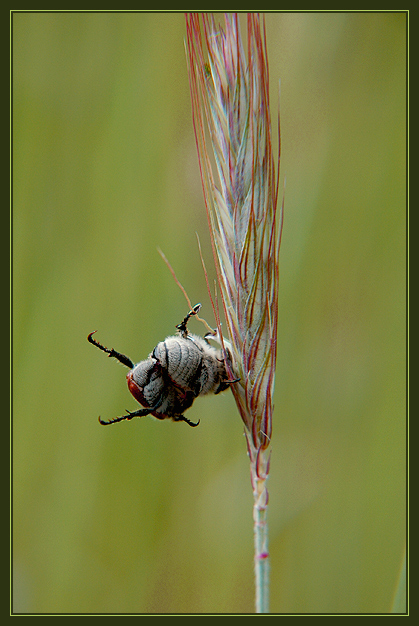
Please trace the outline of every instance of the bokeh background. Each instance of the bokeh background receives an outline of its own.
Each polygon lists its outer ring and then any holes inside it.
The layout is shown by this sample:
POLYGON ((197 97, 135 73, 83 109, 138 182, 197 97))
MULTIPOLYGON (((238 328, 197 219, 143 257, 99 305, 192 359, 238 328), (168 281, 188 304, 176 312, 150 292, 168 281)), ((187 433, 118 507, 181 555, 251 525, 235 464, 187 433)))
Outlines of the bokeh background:
MULTIPOLYGON (((198 428, 146 418, 103 428, 96 418, 110 418, 137 407, 125 384, 126 369, 88 344, 86 335, 97 328, 99 341, 141 361, 187 312, 186 302, 156 250, 162 248, 194 302, 203 302, 202 315, 214 323, 195 237, 198 232, 210 276, 214 276, 194 139, 184 46, 185 26, 182 13, 45 13, 13 13, 13 487, 13 599, 15 612, 106 613, 251 613, 254 608, 252 498, 243 428, 230 393, 197 400, 187 416, 202 423, 198 428)), ((284 230, 281 257, 279 336, 269 506, 272 612, 390 612, 402 565, 405 541, 406 218, 406 14, 400 13, 280 13, 266 15, 273 119, 275 123, 280 80, 282 148, 281 191, 286 177, 284 230)), ((201 333, 205 330, 193 319, 190 330, 201 333)))

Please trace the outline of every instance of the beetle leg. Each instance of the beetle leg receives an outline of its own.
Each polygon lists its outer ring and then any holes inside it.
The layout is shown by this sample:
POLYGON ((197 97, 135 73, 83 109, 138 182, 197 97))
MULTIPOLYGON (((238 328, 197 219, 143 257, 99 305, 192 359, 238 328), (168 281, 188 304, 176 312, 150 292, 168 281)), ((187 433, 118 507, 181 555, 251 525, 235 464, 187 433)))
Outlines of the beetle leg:
POLYGON ((195 427, 199 425, 200 421, 199 419, 198 422, 195 423, 186 418, 182 415, 179 416, 173 417, 173 419, 175 422, 179 421, 183 421, 185 422, 192 427, 195 427))
POLYGON ((181 334, 183 338, 186 338, 188 334, 187 327, 187 323, 190 318, 198 313, 201 307, 201 303, 198 303, 191 309, 180 324, 176 326, 176 328, 181 334))
POLYGON ((125 420, 130 420, 135 417, 142 417, 148 415, 157 409, 162 403, 162 398, 160 398, 158 402, 151 408, 147 408, 139 409, 133 412, 127 411, 127 415, 115 418, 108 421, 102 420, 99 415, 99 421, 101 425, 108 425, 116 423, 125 420))
POLYGON ((240 381, 240 377, 236 379, 228 380, 222 380, 219 385, 218 389, 213 393, 216 395, 223 391, 224 391, 230 387, 230 385, 231 385, 240 381))
POLYGON ((233 379, 229 379, 222 381, 228 386, 235 383, 240 382, 241 379, 240 378, 237 378, 233 379))
POLYGON ((113 349, 109 349, 104 346, 97 341, 91 336, 98 331, 94 331, 89 334, 87 338, 89 342, 108 354, 109 357, 115 358, 121 363, 130 369, 134 368, 134 363, 126 356, 118 352, 113 349))

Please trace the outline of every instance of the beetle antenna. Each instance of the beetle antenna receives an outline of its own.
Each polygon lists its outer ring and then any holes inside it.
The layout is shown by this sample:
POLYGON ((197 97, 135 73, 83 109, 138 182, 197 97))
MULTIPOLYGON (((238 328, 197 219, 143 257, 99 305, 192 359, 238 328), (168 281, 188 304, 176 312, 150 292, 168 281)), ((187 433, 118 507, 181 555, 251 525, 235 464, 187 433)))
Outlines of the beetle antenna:
POLYGON ((93 338, 93 334, 98 331, 94 331, 89 334, 87 338, 89 342, 108 354, 109 357, 115 358, 121 363, 130 369, 134 368, 134 363, 127 356, 117 352, 113 349, 108 349, 93 338))

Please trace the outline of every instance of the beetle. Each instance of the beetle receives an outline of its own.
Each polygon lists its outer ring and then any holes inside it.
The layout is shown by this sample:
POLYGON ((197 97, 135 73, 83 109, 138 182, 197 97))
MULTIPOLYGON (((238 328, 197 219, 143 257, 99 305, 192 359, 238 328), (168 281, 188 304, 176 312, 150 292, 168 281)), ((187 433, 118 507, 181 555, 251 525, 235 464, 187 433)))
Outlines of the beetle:
MULTIPOLYGON (((106 348, 93 337, 95 330, 86 337, 90 343, 128 367, 127 381, 129 390, 133 396, 144 408, 132 412, 128 410, 126 415, 106 421, 99 418, 101 425, 108 425, 138 417, 151 415, 160 420, 171 419, 176 422, 183 421, 195 428, 200 423, 191 421, 183 415, 198 396, 212 393, 217 394, 229 388, 231 384, 238 381, 229 379, 222 350, 211 345, 207 339, 213 334, 209 333, 203 337, 189 333, 187 326, 188 320, 199 312, 202 304, 197 304, 190 310, 181 323, 176 326, 178 333, 159 343, 144 361, 134 364, 130 358, 112 349, 106 348)), ((230 350, 225 346, 226 357, 231 361, 230 350)))

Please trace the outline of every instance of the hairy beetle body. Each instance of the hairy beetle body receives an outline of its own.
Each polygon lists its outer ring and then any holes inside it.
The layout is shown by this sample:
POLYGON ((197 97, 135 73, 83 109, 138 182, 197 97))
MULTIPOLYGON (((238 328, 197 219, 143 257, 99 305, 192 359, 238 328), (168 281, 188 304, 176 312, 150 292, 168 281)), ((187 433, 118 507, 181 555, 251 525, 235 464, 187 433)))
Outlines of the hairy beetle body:
POLYGON ((197 396, 212 393, 217 394, 226 389, 237 380, 229 380, 222 351, 210 345, 206 337, 190 334, 187 330, 187 320, 199 311, 200 305, 196 305, 178 326, 179 335, 169 336, 164 341, 159 342, 147 359, 134 365, 128 357, 103 346, 92 337, 93 333, 88 336, 89 342, 130 368, 127 377, 128 387, 132 395, 144 408, 109 421, 104 421, 99 418, 100 422, 105 425, 150 414, 160 420, 170 418, 176 421, 184 421, 193 426, 198 425, 184 417, 183 413, 192 405, 197 396))
POLYGON ((152 354, 166 371, 173 384, 192 391, 195 396, 219 392, 218 387, 227 377, 224 362, 221 351, 210 345, 208 341, 196 335, 189 334, 186 338, 179 336, 172 336, 157 345, 152 354))

